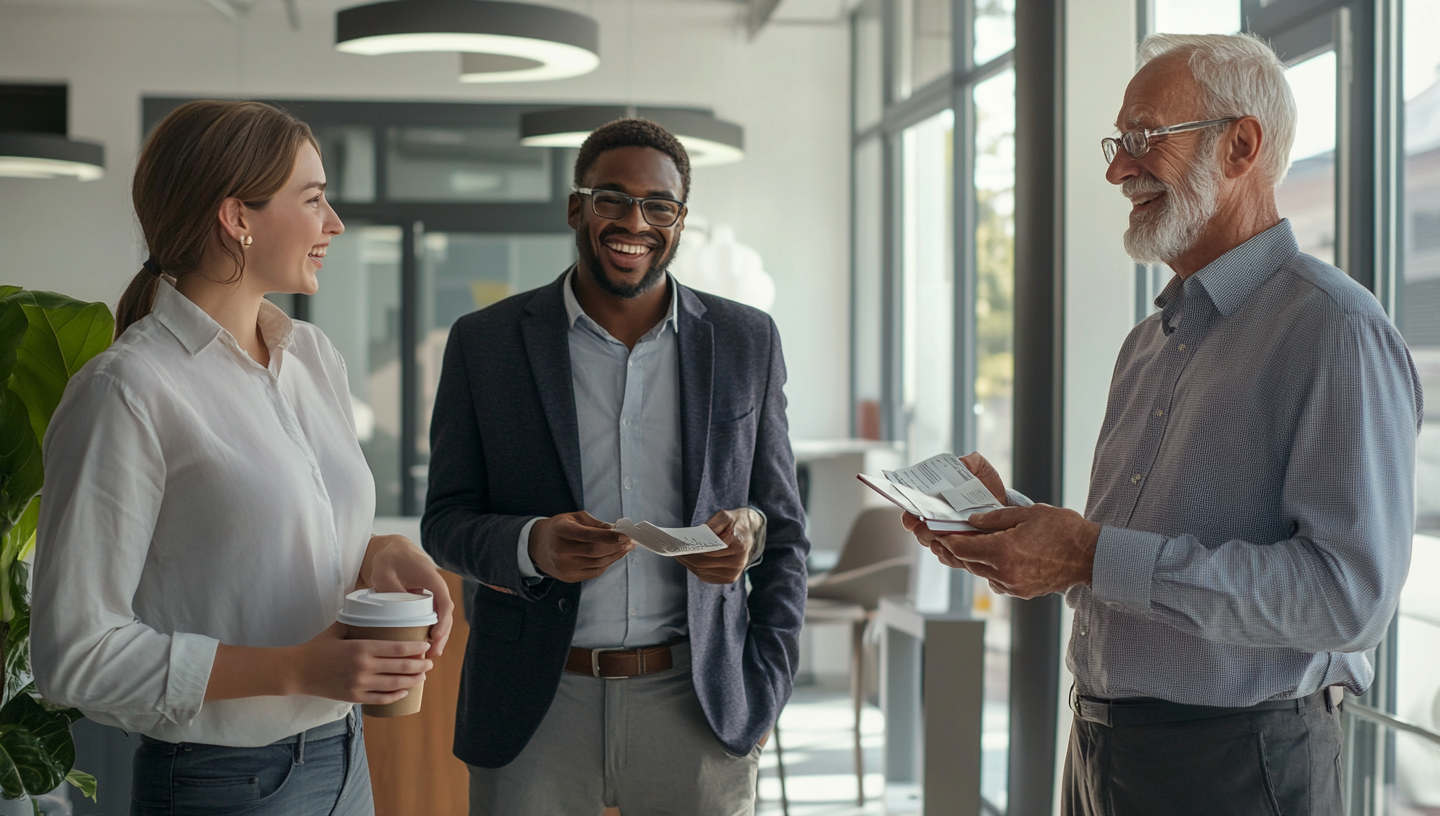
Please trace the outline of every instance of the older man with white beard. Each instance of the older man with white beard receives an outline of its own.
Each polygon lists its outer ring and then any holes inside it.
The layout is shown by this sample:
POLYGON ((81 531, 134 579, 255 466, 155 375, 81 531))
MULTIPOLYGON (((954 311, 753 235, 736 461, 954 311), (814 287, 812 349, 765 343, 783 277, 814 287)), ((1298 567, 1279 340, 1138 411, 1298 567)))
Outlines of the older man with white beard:
POLYGON ((987 578, 995 590, 1025 598, 1061 591, 1076 612, 1068 654, 1075 714, 1064 774, 1062 813, 1084 815, 1341 814, 1339 689, 1362 693, 1375 676, 1366 653, 1380 641, 1394 613, 1408 567, 1413 518, 1415 443, 1423 406, 1418 376, 1402 340, 1370 293, 1333 267, 1299 251, 1290 223, 1278 216, 1273 190, 1287 170, 1297 111, 1280 63, 1268 46, 1251 36, 1154 36, 1146 39, 1116 124, 1121 136, 1103 140, 1109 179, 1133 204, 1125 247, 1138 262, 1166 262, 1177 274, 1156 301, 1160 310, 1132 330, 1119 355, 1094 461, 1086 513, 1033 504, 1009 491, 978 453, 966 459, 997 496, 1019 505, 971 517, 981 535, 936 534, 910 516, 905 523, 946 564, 987 578))

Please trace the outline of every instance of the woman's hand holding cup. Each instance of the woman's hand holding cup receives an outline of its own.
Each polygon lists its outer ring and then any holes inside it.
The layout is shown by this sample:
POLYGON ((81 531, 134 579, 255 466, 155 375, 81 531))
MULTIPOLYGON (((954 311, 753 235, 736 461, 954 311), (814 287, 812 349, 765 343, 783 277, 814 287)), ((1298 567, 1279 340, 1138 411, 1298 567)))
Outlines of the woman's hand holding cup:
POLYGON ((347 625, 337 622, 309 641, 296 647, 292 665, 294 693, 369 705, 383 705, 404 699, 412 688, 422 683, 434 663, 422 655, 428 644, 422 641, 346 640, 347 625))

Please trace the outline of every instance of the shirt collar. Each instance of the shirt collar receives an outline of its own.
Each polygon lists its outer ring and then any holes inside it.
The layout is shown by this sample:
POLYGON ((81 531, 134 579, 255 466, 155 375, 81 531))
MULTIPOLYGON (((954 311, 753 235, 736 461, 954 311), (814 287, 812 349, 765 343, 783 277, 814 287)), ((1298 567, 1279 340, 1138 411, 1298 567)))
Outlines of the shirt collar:
MULTIPOLYGON (((597 328, 600 328, 597 323, 584 312, 573 292, 572 281, 579 266, 572 266, 567 273, 562 287, 564 304, 566 309, 568 325, 573 328, 577 320, 583 317, 597 328)), ((670 299, 665 319, 645 336, 657 333, 668 323, 678 334, 678 310, 679 302, 677 281, 667 273, 670 289, 670 299)))
POLYGON ((1279 223, 1227 252, 1190 277, 1195 286, 1202 287, 1219 313, 1229 318, 1241 308, 1251 295, 1281 267, 1300 251, 1289 219, 1282 219, 1279 223))
MULTIPOLYGON (((191 355, 196 355, 223 334, 227 337, 229 333, 197 305, 175 289, 170 282, 162 278, 158 283, 155 301, 152 312, 158 321, 168 329, 191 355)), ((293 340, 294 323, 290 317, 268 300, 262 300, 257 321, 262 337, 272 354, 289 348, 293 340)), ((234 338, 228 338, 234 344, 234 338)))

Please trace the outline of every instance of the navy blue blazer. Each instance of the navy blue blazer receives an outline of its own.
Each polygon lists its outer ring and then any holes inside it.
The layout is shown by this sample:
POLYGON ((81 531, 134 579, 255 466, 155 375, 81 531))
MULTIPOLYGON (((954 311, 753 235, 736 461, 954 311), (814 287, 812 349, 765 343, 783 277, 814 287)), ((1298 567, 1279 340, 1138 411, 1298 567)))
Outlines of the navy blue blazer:
MULTIPOLYGON (((554 697, 572 640, 581 586, 546 578, 533 587, 521 579, 516 554, 519 532, 529 519, 583 509, 581 462, 562 277, 554 283, 507 299, 456 321, 448 340, 432 419, 429 487, 422 527, 422 544, 441 566, 479 583, 466 601, 470 630, 456 715, 455 756, 477 767, 501 767, 517 757, 537 729, 554 697)), ((718 510, 756 506, 769 518, 764 554, 742 579, 728 585, 706 584, 687 572, 688 622, 696 693, 720 744, 735 755, 747 754, 772 727, 792 691, 806 592, 806 541, 782 390, 786 377, 778 332, 771 318, 758 310, 677 285, 679 300, 679 361, 684 519, 700 525, 718 510)))

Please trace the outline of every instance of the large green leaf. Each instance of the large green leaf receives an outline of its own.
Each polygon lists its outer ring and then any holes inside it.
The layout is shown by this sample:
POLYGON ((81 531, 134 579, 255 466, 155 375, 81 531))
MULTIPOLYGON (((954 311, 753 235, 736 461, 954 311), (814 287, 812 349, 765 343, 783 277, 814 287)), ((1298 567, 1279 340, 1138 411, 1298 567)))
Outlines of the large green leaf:
POLYGON ((16 798, 23 793, 34 795, 47 793, 62 784, 73 768, 75 749, 70 730, 72 720, 69 710, 46 710, 32 694, 33 686, 28 685, 0 710, 0 790, 6 798, 16 798))
POLYGON ((30 612, 28 601, 28 566, 23 562, 17 561, 4 574, 9 583, 6 589, 7 605, 14 611, 11 619, 2 625, 3 635, 0 639, 0 649, 3 653, 3 687, 0 691, 0 705, 8 704, 12 696, 20 692, 30 682, 29 641, 30 612))
POLYGON ((0 384, 0 534, 7 534, 18 521, 43 483, 43 461, 40 447, 32 427, 30 413, 24 401, 14 392, 0 384))
POLYGON ((97 793, 98 784, 95 777, 82 771, 73 770, 66 776, 65 781, 80 790, 82 794, 93 802, 98 802, 97 793))
POLYGON ((21 306, 30 326, 16 351, 16 365, 9 385, 26 403, 36 438, 42 440, 50 418, 59 402, 68 381, 90 359, 110 345, 114 330, 113 318, 105 304, 80 302, 57 294, 44 292, 24 292, 10 297, 22 300, 21 306), (23 302, 28 295, 32 302, 23 302))

